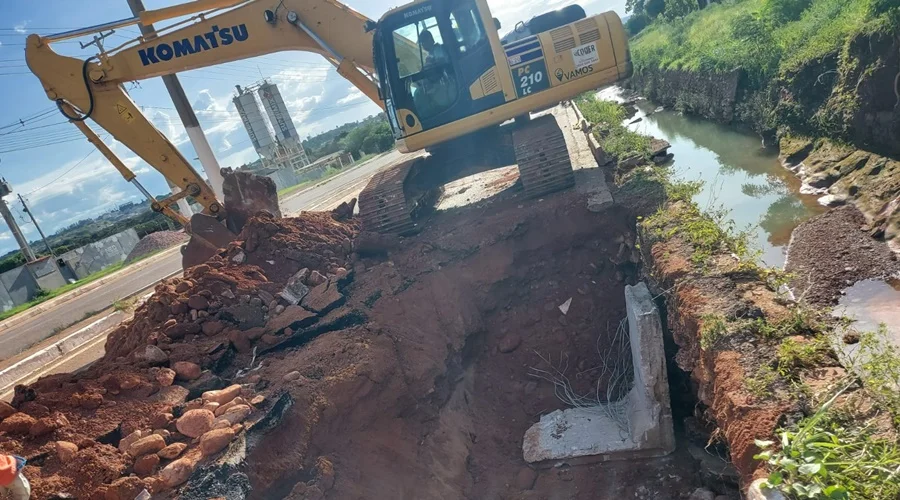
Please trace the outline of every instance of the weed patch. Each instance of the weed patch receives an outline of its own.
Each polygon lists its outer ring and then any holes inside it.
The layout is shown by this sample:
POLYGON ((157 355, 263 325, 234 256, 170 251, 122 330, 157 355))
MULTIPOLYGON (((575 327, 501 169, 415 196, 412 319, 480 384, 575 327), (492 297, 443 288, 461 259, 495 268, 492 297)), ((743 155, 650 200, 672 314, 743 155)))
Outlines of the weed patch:
POLYGON ((782 492, 790 498, 867 499, 894 499, 900 497, 900 449, 895 440, 887 439, 876 435, 872 427, 854 422, 853 426, 845 426, 835 419, 830 409, 847 388, 845 387, 834 396, 813 415, 799 423, 793 430, 780 430, 778 442, 758 439, 755 444, 762 450, 755 458, 766 462, 771 472, 767 479, 767 486, 782 492))
POLYGON ((577 99, 577 103, 584 116, 594 127, 593 133, 597 138, 603 150, 608 154, 617 159, 624 159, 637 156, 649 159, 650 151, 650 139, 630 130, 622 124, 626 115, 625 109, 617 103, 598 99, 592 94, 585 94, 577 99))

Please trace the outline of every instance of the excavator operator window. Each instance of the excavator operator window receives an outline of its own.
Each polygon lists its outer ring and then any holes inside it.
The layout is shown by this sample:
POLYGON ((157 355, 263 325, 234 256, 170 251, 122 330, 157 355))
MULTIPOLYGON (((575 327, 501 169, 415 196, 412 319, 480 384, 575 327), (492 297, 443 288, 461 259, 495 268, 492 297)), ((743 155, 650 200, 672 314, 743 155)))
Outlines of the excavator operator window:
POLYGON ((479 17, 477 9, 473 6, 468 6, 453 11, 450 16, 451 26, 454 32, 459 50, 462 54, 469 53, 486 41, 486 36, 479 17))
POLYGON ((402 84, 398 90, 405 91, 410 98, 420 119, 429 119, 449 109, 456 101, 458 94, 455 76, 449 51, 450 47, 445 46, 443 36, 436 17, 430 17, 403 26, 394 30, 392 36, 397 64, 397 73, 402 84))

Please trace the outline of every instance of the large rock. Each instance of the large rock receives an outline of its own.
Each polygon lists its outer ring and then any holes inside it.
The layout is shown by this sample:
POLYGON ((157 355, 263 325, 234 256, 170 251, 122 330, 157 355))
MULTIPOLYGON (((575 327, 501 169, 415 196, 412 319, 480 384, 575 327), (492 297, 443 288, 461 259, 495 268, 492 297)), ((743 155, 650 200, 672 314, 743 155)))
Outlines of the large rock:
POLYGON ((103 405, 104 399, 101 394, 94 392, 93 393, 81 394, 73 398, 73 402, 82 408, 87 409, 96 409, 103 405))
POLYGON ((233 330, 228 333, 228 339, 234 347, 237 352, 244 354, 252 352, 252 343, 245 333, 239 330, 233 330))
POLYGON ((163 403, 172 406, 182 404, 187 398, 189 394, 189 390, 186 388, 179 385, 170 385, 172 386, 163 387, 155 394, 148 399, 151 402, 163 403))
POLYGON ((160 365, 168 362, 168 355, 161 349, 155 345, 148 345, 138 354, 138 359, 151 365, 160 365))
POLYGON ((4 419, 0 426, 0 432, 4 432, 8 434, 17 435, 23 435, 28 434, 33 425, 38 421, 29 415, 24 413, 16 413, 4 419))
POLYGON ((68 427, 70 424, 67 418, 62 413, 56 412, 52 415, 38 419, 28 432, 33 437, 38 437, 47 435, 61 428, 68 427))
POLYGON ((193 335, 201 332, 201 327, 198 323, 191 322, 185 323, 178 323, 167 328, 166 328, 164 333, 170 338, 174 340, 182 339, 187 335, 193 335))
POLYGON ((194 438, 198 437, 211 429, 215 420, 215 416, 212 411, 201 409, 189 410, 181 417, 177 420, 176 425, 177 430, 182 434, 189 437, 194 438))
POLYGON ((248 219, 256 215, 260 212, 268 212, 276 218, 282 217, 278 200, 277 187, 272 179, 247 172, 235 172, 230 169, 223 169, 223 201, 228 210, 226 224, 229 230, 238 235, 248 219))
POLYGON ((74 458, 78 451, 78 446, 73 443, 65 441, 57 441, 55 444, 55 449, 57 457, 62 463, 66 463, 70 462, 74 458))
POLYGON ((302 306, 307 309, 320 314, 324 314, 343 303, 344 297, 338 290, 336 281, 328 281, 313 288, 310 292, 301 302, 302 306))
POLYGON ((158 456, 163 459, 172 460, 177 458, 187 448, 187 444, 183 443, 174 443, 169 445, 157 453, 158 456))
POLYGON ((268 322, 266 328, 267 332, 279 332, 289 327, 296 329, 304 328, 314 323, 317 319, 317 315, 309 311, 298 305, 288 305, 282 313, 268 322))
POLYGON ((16 413, 18 411, 8 403, 4 401, 0 401, 0 419, 4 419, 16 413))
POLYGON ((129 455, 135 458, 150 454, 155 454, 166 447, 165 439, 160 435, 156 434, 152 434, 136 441, 129 446, 127 452, 129 455))
POLYGON ((200 448, 203 456, 211 456, 225 449, 234 438, 235 434, 233 430, 230 428, 225 428, 212 430, 204 434, 200 440, 200 448))
POLYGON ((257 327, 261 327, 265 325, 265 314, 260 306, 256 306, 249 303, 239 303, 224 309, 221 314, 224 319, 237 324, 240 330, 249 330, 257 327))
POLYGON ((224 389, 204 392, 202 398, 204 401, 218 403, 219 405, 223 405, 231 401, 241 394, 241 386, 236 384, 224 389))
POLYGON ((217 335, 222 332, 225 328, 225 324, 220 321, 208 321, 202 324, 202 332, 207 336, 213 336, 217 335))
POLYGON ((218 417, 222 415, 231 408, 238 405, 246 405, 247 403, 244 398, 240 397, 236 397, 231 401, 225 404, 220 406, 214 413, 218 417))
POLYGON ((169 426, 169 425, 174 419, 173 414, 164 412, 158 413, 151 417, 150 424, 153 429, 163 429, 169 426))
POLYGON ((202 310, 206 310, 209 306, 209 302, 207 298, 201 295, 192 295, 188 300, 188 305, 191 309, 202 310))
POLYGON ((135 463, 133 469, 135 473, 140 477, 147 477, 153 475, 160 462, 160 457, 156 454, 149 454, 140 457, 135 463))
POLYGON ((139 430, 135 430, 120 440, 118 445, 119 451, 123 452, 127 452, 127 451, 131 445, 141 439, 144 435, 143 431, 139 430))
POLYGON ((175 371, 169 368, 161 368, 156 372, 155 377, 158 384, 162 387, 168 387, 172 385, 177 375, 175 371))
POLYGON ((177 380, 190 381, 195 380, 200 377, 202 370, 198 364, 185 361, 180 361, 173 364, 171 368, 175 371, 177 380))
POLYGON ((167 488, 174 488, 182 484, 188 480, 193 471, 195 466, 195 462, 187 458, 181 458, 171 463, 162 470, 160 474, 163 484, 167 488))
POLYGON ((231 426, 242 422, 251 414, 252 410, 250 406, 246 405, 237 405, 224 412, 218 420, 226 420, 231 426))

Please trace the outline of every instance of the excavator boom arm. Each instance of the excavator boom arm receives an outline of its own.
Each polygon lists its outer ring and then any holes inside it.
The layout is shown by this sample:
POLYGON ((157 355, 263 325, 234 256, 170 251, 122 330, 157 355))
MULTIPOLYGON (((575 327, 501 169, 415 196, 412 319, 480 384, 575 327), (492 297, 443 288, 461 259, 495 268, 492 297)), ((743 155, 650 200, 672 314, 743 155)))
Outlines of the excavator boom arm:
MULTIPOLYGON (((222 218, 225 213, 215 194, 178 150, 141 112, 122 87, 122 83, 196 69, 286 50, 300 50, 322 54, 337 67, 337 71, 382 108, 376 83, 363 72, 373 72, 372 35, 365 28, 368 18, 334 0, 288 0, 268 2, 252 0, 225 11, 200 14, 182 22, 183 26, 114 51, 86 61, 58 54, 52 50, 49 40, 36 35, 29 35, 26 46, 26 60, 33 73, 41 80, 48 97, 59 104, 61 111, 75 107, 83 114, 79 118, 66 114, 73 122, 90 118, 203 206, 206 213, 222 218)), ((141 14, 140 19, 148 22, 196 11, 190 3, 183 8, 171 7, 141 14)), ((197 0, 199 5, 218 5, 235 4, 233 0, 197 0)), ((100 150, 115 164, 108 147, 100 150)))

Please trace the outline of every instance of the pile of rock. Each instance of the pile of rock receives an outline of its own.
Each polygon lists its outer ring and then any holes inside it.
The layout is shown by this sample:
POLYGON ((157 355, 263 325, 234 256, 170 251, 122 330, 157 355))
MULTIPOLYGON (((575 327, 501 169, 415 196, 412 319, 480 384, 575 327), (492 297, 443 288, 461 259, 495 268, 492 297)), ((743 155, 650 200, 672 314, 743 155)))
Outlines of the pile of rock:
POLYGON ((275 220, 265 216, 250 219, 241 237, 206 263, 186 270, 184 276, 157 285, 154 295, 136 311, 134 318, 108 336, 105 356, 81 373, 49 376, 30 386, 18 388, 12 405, 0 405, 0 451, 22 455, 31 461, 25 472, 34 487, 35 499, 65 494, 78 498, 133 498, 144 489, 154 494, 182 485, 201 461, 211 460, 239 435, 265 399, 255 391, 266 387, 247 368, 258 367, 257 354, 332 319, 344 299, 342 289, 353 277, 345 269, 350 263, 357 222, 337 220, 328 213, 305 213, 300 218, 275 220), (246 385, 228 385, 237 380, 246 385))

